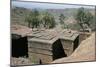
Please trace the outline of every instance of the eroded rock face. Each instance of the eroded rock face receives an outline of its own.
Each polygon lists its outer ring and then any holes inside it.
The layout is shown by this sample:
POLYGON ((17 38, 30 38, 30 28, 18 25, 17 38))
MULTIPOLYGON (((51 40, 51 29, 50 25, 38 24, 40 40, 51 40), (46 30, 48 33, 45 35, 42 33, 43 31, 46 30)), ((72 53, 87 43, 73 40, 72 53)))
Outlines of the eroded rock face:
POLYGON ((88 38, 82 41, 77 49, 73 52, 71 56, 59 59, 52 62, 53 63, 60 63, 71 62, 75 62, 88 61, 95 61, 96 60, 95 47, 95 33, 91 33, 93 34, 88 38))

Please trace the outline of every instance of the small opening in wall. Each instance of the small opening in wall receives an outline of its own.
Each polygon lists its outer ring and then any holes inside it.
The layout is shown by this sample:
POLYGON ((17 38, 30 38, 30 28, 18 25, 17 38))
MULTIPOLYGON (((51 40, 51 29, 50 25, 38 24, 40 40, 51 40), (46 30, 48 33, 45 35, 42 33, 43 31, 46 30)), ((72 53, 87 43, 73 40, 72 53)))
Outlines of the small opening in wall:
POLYGON ((12 34, 12 44, 11 42, 12 46, 11 50, 12 52, 12 57, 28 57, 28 46, 27 37, 26 36, 24 37, 19 36, 21 35, 12 34))
POLYGON ((65 53, 62 45, 60 39, 58 39, 52 46, 53 58, 53 60, 64 57, 68 56, 65 54, 65 53))
POLYGON ((74 44, 74 51, 79 45, 79 36, 75 39, 74 44))

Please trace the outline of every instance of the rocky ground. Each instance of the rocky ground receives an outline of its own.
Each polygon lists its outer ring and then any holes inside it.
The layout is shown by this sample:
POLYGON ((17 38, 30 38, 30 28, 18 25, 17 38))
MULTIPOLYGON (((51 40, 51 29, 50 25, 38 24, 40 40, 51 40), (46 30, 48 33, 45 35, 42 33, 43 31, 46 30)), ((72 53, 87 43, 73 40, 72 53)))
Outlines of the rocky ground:
POLYGON ((17 65, 25 65, 34 64, 32 63, 31 62, 28 58, 26 58, 18 57, 20 58, 11 57, 11 63, 12 67, 14 64, 14 66, 17 65))

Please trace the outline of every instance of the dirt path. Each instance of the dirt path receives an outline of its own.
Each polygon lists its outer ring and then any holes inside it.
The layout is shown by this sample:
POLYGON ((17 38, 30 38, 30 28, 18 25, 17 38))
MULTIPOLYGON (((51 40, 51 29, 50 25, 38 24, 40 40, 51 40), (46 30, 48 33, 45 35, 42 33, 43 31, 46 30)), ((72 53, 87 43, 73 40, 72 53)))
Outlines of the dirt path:
POLYGON ((52 62, 53 63, 61 63, 70 62, 74 62, 87 61, 95 61, 95 33, 91 33, 93 34, 88 38, 86 40, 82 41, 78 48, 77 48, 71 56, 59 59, 52 62))

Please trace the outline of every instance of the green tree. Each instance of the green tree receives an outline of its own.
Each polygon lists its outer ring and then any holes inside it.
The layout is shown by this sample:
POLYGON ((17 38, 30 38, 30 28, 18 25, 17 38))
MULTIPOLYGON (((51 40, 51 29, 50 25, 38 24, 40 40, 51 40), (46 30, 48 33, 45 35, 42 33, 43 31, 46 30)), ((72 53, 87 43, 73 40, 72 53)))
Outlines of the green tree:
POLYGON ((76 16, 76 19, 78 23, 81 27, 83 30, 84 32, 85 29, 90 27, 90 21, 91 21, 93 17, 91 13, 89 12, 87 12, 83 9, 85 8, 80 7, 82 8, 79 8, 76 16))
POLYGON ((28 23, 28 27, 36 28, 39 27, 40 21, 40 17, 38 16, 40 16, 39 12, 35 9, 32 13, 31 11, 30 13, 25 19, 28 23))
POLYGON ((76 19, 79 24, 84 31, 83 23, 85 23, 83 21, 85 13, 84 12, 84 8, 79 8, 76 16, 76 19))
POLYGON ((33 18, 32 23, 32 27, 35 28, 39 27, 40 21, 39 15, 40 15, 38 11, 35 9, 33 13, 33 18))
POLYGON ((65 16, 62 14, 60 14, 59 19, 61 24, 65 24, 64 23, 65 16))
POLYGON ((84 23, 88 25, 89 28, 91 23, 89 22, 92 22, 93 16, 90 12, 89 12, 86 13, 86 18, 84 19, 84 23))
POLYGON ((66 17, 62 14, 61 13, 59 17, 60 23, 61 24, 63 29, 64 29, 68 28, 67 24, 64 23, 65 18, 66 17))
POLYGON ((31 12, 25 17, 25 21, 28 23, 28 27, 33 27, 31 26, 32 24, 33 16, 33 12, 31 12))
POLYGON ((54 18, 50 13, 46 12, 43 17, 43 24, 45 28, 54 28, 55 26, 55 19, 54 18))
POLYGON ((50 20, 51 20, 49 28, 54 28, 55 26, 56 25, 54 16, 51 16, 50 20))

